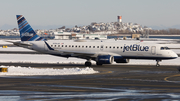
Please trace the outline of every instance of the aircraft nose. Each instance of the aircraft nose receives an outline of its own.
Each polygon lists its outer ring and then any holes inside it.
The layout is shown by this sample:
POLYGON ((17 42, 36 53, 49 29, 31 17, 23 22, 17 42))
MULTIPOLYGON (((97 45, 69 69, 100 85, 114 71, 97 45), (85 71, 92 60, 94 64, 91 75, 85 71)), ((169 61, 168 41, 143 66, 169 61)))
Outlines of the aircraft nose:
POLYGON ((178 58, 178 56, 174 51, 172 54, 173 59, 174 58, 178 58))

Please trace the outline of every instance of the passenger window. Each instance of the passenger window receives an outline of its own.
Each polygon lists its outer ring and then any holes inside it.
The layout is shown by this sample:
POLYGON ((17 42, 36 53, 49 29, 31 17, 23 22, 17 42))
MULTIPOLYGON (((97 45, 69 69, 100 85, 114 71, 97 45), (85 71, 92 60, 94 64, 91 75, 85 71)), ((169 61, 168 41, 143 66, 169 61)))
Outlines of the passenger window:
POLYGON ((84 46, 81 47, 84 48, 84 46))
POLYGON ((106 48, 108 48, 107 45, 106 48))
POLYGON ((91 48, 91 46, 88 47, 91 48))
POLYGON ((112 46, 108 47, 111 48, 111 47, 112 46))
POLYGON ((88 47, 87 45, 86 48, 88 47))
POLYGON ((99 46, 96 47, 99 48, 99 46))
POLYGON ((119 48, 118 46, 117 49, 119 48))
POLYGON ((63 45, 62 46, 63 48, 63 45))
POLYGON ((53 47, 53 45, 50 46, 53 47))
POLYGON ((115 49, 115 45, 113 48, 115 49))
POLYGON ((60 45, 57 46, 60 47, 60 45))
POLYGON ((71 47, 71 45, 68 46, 71 47))
POLYGON ((79 47, 80 49, 80 46, 79 47))
POLYGON ((161 47, 160 50, 164 50, 164 47, 161 47))
POLYGON ((74 45, 71 46, 74 47, 74 45))
POLYGON ((67 45, 64 46, 67 47, 67 45))
POLYGON ((74 46, 77 47, 77 46, 78 45, 74 46))
POLYGON ((160 50, 169 50, 169 48, 167 47, 161 47, 160 50))
POLYGON ((92 47, 95 48, 95 46, 92 47))

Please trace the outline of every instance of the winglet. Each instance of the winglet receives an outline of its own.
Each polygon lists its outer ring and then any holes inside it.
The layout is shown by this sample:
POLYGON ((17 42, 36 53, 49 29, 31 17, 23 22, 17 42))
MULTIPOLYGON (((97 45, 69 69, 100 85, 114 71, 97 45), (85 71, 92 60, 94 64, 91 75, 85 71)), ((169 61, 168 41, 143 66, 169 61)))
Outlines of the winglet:
POLYGON ((23 16, 24 15, 16 15, 17 19, 17 21, 19 29, 21 40, 22 41, 44 41, 45 39, 41 37, 38 36, 35 32, 30 25, 23 16))

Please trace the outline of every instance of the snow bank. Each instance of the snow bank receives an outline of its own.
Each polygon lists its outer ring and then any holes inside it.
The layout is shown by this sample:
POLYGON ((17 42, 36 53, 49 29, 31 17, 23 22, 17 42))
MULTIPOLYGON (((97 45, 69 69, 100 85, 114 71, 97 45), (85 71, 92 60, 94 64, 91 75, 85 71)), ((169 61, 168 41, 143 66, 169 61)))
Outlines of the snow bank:
POLYGON ((14 47, 2 48, 0 46, 0 51, 14 51, 27 52, 31 52, 35 50, 32 50, 20 47, 14 47))
MULTIPOLYGON (((6 62, 15 63, 45 63, 62 64, 84 64, 86 60, 84 59, 82 59, 71 57, 67 59, 68 58, 59 57, 50 55, 42 54, 43 55, 35 54, 1 54, 0 57, 0 62, 3 62, 8 63, 6 62)), ((134 59, 130 59, 130 62, 128 63, 115 63, 115 62, 112 64, 125 65, 156 65, 156 61, 154 60, 150 60, 134 59)), ((160 65, 180 65, 180 57, 179 57, 175 59, 166 60, 162 60, 162 62, 160 62, 160 65)), ((96 63, 95 61, 91 61, 93 62, 91 63, 95 65, 96 63)))
MULTIPOLYGON (((156 65, 156 61, 154 60, 149 60, 135 59, 130 59, 130 62, 128 63, 118 63, 121 65, 154 65, 155 66, 156 65)), ((180 61, 180 57, 179 57, 175 59, 166 60, 162 60, 162 61, 158 63, 163 66, 163 65, 176 66, 180 66, 180 62, 178 61, 180 61)))
POLYGON ((73 68, 69 68, 57 69, 49 68, 43 69, 35 68, 27 67, 23 67, 17 66, 19 67, 11 66, 0 66, 0 67, 4 67, 8 68, 8 72, 0 72, 0 76, 25 76, 40 75, 70 75, 85 74, 91 74, 98 73, 98 71, 94 71, 93 68, 85 67, 87 68, 77 68, 79 67, 73 68))
POLYGON ((67 58, 55 56, 43 54, 42 55, 36 54, 0 54, 0 62, 4 62, 19 63, 49 63, 64 64, 84 64, 86 60, 84 59, 72 58, 74 57, 67 58))
POLYGON ((1 39, 0 41, 0 45, 9 44, 9 45, 13 45, 14 44, 6 41, 17 42, 22 40, 13 40, 1 39))

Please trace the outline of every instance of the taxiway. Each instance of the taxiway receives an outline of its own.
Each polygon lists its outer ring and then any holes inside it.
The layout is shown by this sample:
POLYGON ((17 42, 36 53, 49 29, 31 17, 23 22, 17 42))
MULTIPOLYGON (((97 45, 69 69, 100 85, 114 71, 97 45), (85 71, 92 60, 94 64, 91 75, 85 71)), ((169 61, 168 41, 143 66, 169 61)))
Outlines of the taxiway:
MULTIPOLYGON (((6 76, 0 77, 0 97, 8 96, 12 97, 16 96, 18 101, 19 100, 65 100, 69 101, 73 99, 74 100, 97 100, 101 101, 102 100, 171 100, 180 100, 180 75, 178 70, 179 66, 162 66, 158 67, 150 65, 108 65, 98 66, 94 65, 90 67, 101 73, 82 75, 74 75, 52 76, 6 76), (1 93, 4 91, 6 93, 1 93)), ((81 64, 71 64, 73 65, 65 64, 42 64, 32 63, 26 64, 28 63, 0 63, 0 65, 27 66, 38 68, 54 68, 58 69, 65 68, 76 68, 74 67, 84 68, 85 66, 81 64)))

